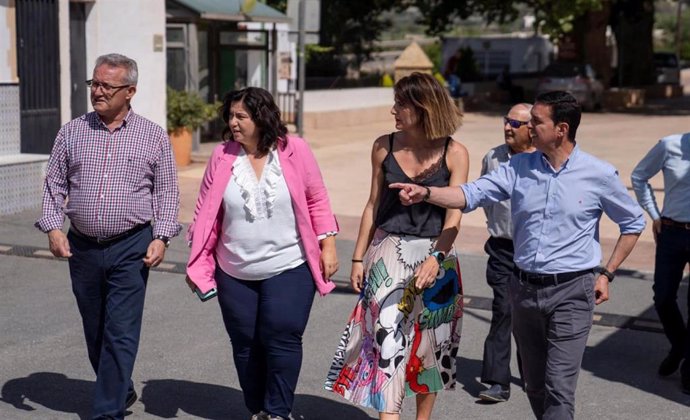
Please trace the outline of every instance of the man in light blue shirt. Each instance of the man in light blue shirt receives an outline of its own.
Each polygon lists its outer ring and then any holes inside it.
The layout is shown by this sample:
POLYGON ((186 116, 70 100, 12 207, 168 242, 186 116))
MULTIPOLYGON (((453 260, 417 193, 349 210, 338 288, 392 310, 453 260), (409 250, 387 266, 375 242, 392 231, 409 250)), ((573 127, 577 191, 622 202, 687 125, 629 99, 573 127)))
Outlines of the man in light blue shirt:
POLYGON ((558 91, 539 95, 531 111, 531 119, 528 125, 537 152, 517 155, 494 171, 473 182, 456 187, 428 187, 411 184, 392 184, 391 188, 399 188, 402 204, 413 205, 423 200, 444 207, 461 209, 465 212, 510 198, 515 252, 516 275, 510 289, 513 312, 513 331, 522 360, 526 390, 535 416, 539 419, 572 419, 574 415, 574 400, 578 374, 588 335, 591 328, 594 306, 609 299, 608 283, 613 279, 615 271, 630 253, 645 225, 643 211, 627 193, 614 167, 580 150, 574 141, 581 115, 580 106, 571 94, 558 91), (605 267, 595 273, 595 267, 600 265, 602 256, 599 241, 599 221, 603 213, 619 225, 620 237, 605 267))
POLYGON ((671 351, 661 363, 658 370, 660 376, 669 376, 677 370, 681 361, 685 359, 681 368, 681 383, 683 392, 690 393, 690 325, 686 326, 677 302, 677 294, 685 266, 690 262, 690 133, 667 136, 660 140, 636 166, 631 176, 633 188, 640 204, 647 212, 653 220, 653 233, 657 245, 656 252, 654 284, 654 304, 665 333, 671 344, 671 351), (656 175, 659 171, 663 171, 664 185, 664 195, 663 211, 659 211, 649 179, 656 175))

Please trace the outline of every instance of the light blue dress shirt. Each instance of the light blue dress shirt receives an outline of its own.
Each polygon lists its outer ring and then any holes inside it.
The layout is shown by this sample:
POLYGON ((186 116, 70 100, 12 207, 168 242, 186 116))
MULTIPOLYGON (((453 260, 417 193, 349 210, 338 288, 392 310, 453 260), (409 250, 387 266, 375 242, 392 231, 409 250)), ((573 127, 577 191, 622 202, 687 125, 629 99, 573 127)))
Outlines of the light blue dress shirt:
POLYGON ((652 219, 658 219, 662 216, 679 222, 690 223, 690 133, 667 136, 660 140, 637 165, 633 171, 631 178, 634 191, 640 204, 648 213, 652 219), (664 196, 663 211, 659 211, 652 188, 648 181, 660 171, 663 171, 665 198, 664 196))
POLYGON ((501 165, 494 171, 473 182, 461 186, 467 202, 464 212, 507 199, 511 199, 511 209, 516 265, 524 271, 549 274, 590 269, 601 264, 601 248, 599 242, 599 221, 603 212, 619 226, 621 234, 639 233, 645 228, 645 221, 642 209, 627 192, 613 166, 582 151, 576 145, 568 159, 558 171, 554 170, 542 152, 514 155, 510 161, 501 165))

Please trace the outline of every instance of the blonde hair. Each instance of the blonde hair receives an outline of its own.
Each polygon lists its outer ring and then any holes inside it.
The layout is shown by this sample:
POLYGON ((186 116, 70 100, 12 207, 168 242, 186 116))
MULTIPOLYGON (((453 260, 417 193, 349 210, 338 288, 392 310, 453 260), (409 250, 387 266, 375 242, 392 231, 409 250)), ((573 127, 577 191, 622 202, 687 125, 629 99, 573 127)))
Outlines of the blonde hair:
POLYGON ((424 133, 429 140, 450 136, 459 128, 462 122, 462 114, 449 95, 446 89, 432 75, 415 72, 408 76, 404 77, 397 82, 394 87, 395 100, 402 103, 413 107, 420 120, 424 133))

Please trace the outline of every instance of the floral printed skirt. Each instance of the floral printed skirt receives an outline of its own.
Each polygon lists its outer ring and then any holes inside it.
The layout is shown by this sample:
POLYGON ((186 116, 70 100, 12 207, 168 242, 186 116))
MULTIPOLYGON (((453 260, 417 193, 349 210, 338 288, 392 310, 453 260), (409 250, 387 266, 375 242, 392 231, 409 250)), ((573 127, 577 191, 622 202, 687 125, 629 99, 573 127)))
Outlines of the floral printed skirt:
POLYGON ((461 276, 454 251, 444 260, 434 285, 419 291, 414 285, 414 271, 433 251, 434 239, 389 234, 378 229, 364 259, 365 282, 362 291, 341 338, 325 383, 325 389, 341 395, 353 403, 388 413, 400 413, 404 397, 455 388, 455 360, 460 340, 463 309, 461 276))

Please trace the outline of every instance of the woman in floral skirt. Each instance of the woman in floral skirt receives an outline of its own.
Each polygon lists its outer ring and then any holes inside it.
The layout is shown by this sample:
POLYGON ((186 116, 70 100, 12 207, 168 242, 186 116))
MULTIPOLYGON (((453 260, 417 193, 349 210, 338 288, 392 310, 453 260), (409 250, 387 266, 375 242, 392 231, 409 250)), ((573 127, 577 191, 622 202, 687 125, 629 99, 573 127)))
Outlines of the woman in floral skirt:
POLYGON ((407 207, 399 202, 397 191, 387 188, 393 182, 412 182, 425 186, 459 185, 467 181, 469 161, 467 149, 449 136, 460 126, 461 114, 441 84, 429 74, 414 73, 397 81, 394 89, 395 103, 392 109, 397 131, 380 137, 374 143, 372 153, 372 181, 369 199, 364 209, 352 261, 351 285, 360 295, 342 336, 324 387, 356 404, 377 409, 381 420, 398 420, 405 396, 416 396, 417 420, 430 419, 437 391, 454 388, 455 383, 455 359, 460 339, 462 310, 462 288, 459 268, 453 245, 459 229, 461 214, 459 210, 447 210, 424 202, 407 207))

